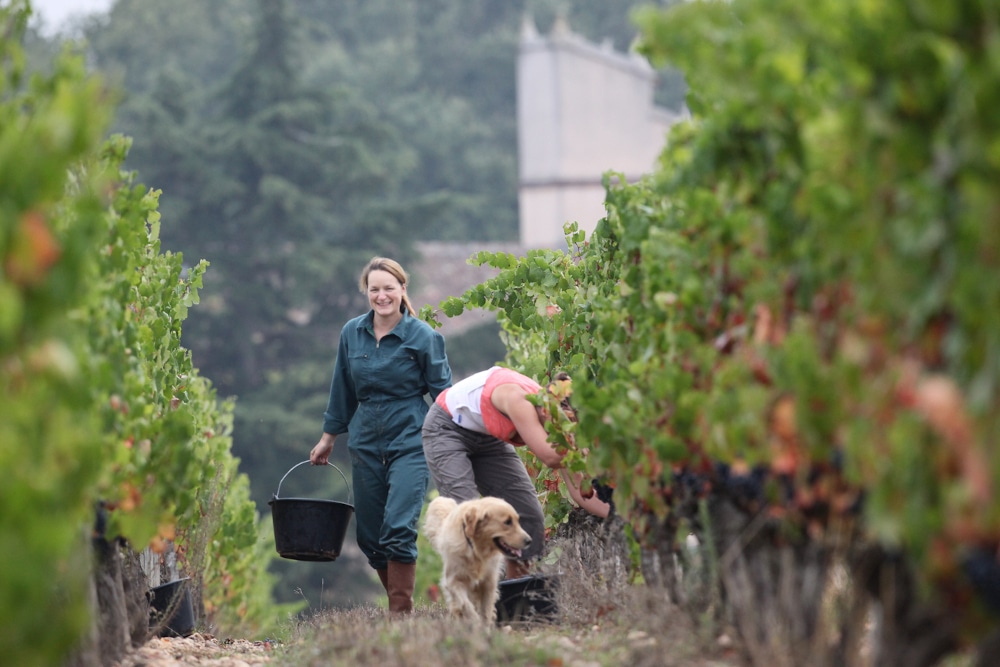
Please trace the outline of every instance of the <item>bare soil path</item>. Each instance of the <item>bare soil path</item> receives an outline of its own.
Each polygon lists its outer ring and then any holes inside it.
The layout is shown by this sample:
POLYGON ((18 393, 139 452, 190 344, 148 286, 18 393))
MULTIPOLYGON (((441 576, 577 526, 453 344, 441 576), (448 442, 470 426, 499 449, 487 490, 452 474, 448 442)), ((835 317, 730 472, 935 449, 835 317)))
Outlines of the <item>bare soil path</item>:
POLYGON ((239 639, 220 639, 212 636, 196 633, 188 637, 182 638, 159 637, 149 640, 146 644, 119 663, 119 667, 259 667, 270 664, 276 646, 270 642, 239 639))

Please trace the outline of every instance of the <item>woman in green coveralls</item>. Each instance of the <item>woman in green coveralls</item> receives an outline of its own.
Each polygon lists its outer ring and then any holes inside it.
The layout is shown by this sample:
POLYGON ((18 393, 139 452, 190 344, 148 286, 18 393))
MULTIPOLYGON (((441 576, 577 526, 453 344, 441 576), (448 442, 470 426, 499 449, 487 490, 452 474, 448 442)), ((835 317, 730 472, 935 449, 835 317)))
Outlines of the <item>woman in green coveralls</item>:
POLYGON ((424 397, 429 394, 433 401, 452 381, 443 336, 418 319, 406 293, 407 275, 397 261, 376 256, 364 267, 359 280, 361 292, 367 294, 372 310, 347 322, 342 329, 321 438, 309 454, 313 465, 326 465, 337 435, 347 432, 354 484, 357 542, 386 589, 391 612, 407 613, 412 611, 417 551, 417 524, 430 478, 422 448, 421 429, 429 406, 424 397))

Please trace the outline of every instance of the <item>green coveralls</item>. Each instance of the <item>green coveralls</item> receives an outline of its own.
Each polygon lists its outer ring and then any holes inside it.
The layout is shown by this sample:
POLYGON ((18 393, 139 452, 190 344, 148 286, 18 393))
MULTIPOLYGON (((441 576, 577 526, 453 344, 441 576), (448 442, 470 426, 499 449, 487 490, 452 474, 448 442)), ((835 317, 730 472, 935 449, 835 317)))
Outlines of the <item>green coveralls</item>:
POLYGON ((334 436, 348 431, 355 500, 357 543, 374 569, 386 568, 388 560, 411 564, 417 560, 417 524, 427 489, 429 475, 422 447, 421 430, 428 406, 424 396, 429 393, 432 400, 451 384, 452 377, 446 354, 443 336, 406 312, 395 328, 377 343, 373 331, 374 311, 347 321, 341 333, 323 429, 334 436))

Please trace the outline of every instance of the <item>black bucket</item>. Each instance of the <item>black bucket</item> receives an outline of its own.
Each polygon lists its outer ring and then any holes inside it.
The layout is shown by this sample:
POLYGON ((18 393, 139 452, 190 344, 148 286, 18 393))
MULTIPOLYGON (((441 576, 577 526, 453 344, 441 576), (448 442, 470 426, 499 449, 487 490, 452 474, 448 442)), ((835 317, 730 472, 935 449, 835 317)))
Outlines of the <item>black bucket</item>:
MULTIPOLYGON (((354 510, 353 504, 329 500, 294 498, 279 498, 281 483, 294 468, 310 462, 304 460, 285 473, 278 485, 278 490, 270 501, 276 548, 279 555, 284 558, 303 561, 333 561, 339 556, 354 510)), ((340 473, 348 487, 348 500, 351 499, 350 485, 341 470, 332 464, 328 464, 340 473)))
POLYGON ((558 576, 539 574, 501 581, 499 585, 499 595, 496 603, 497 623, 535 622, 553 622, 558 614, 558 606, 556 600, 556 591, 559 583, 558 576))
POLYGON ((186 637, 194 631, 195 623, 191 592, 189 586, 189 578, 182 578, 150 589, 147 594, 151 606, 150 611, 150 629, 155 631, 162 637, 174 636, 186 637))

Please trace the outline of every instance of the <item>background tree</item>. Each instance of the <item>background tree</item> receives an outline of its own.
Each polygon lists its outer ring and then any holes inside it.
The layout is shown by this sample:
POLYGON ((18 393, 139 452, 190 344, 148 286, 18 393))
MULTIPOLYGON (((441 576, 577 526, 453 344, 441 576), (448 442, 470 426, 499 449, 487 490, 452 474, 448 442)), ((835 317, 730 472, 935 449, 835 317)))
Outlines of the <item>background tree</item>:
MULTIPOLYGON (((208 287, 214 290, 188 328, 190 347, 227 395, 238 395, 237 450, 249 468, 271 472, 257 490, 260 504, 277 488, 277 472, 301 460, 319 432, 323 390, 328 384, 337 330, 346 316, 362 310, 361 295, 348 296, 330 289, 332 285, 354 285, 362 258, 384 253, 404 260, 413 253, 392 211, 396 170, 389 163, 405 155, 393 139, 393 132, 378 120, 378 112, 345 87, 323 90, 300 84, 294 24, 282 0, 261 1, 254 47, 218 93, 218 112, 191 130, 200 149, 186 155, 186 160, 201 159, 201 183, 173 237, 179 243, 196 245, 213 258, 208 287), (251 428, 265 416, 270 418, 264 429, 251 428)), ((344 582, 363 580, 363 576, 345 576, 344 582)), ((320 486, 320 478, 312 475, 313 486, 320 486)))

